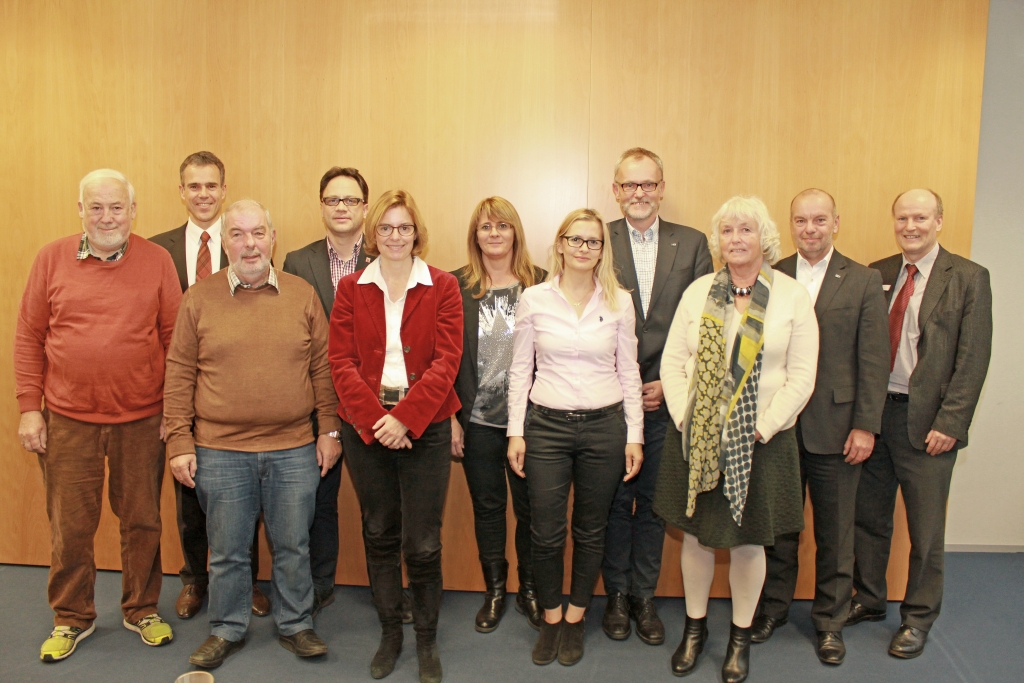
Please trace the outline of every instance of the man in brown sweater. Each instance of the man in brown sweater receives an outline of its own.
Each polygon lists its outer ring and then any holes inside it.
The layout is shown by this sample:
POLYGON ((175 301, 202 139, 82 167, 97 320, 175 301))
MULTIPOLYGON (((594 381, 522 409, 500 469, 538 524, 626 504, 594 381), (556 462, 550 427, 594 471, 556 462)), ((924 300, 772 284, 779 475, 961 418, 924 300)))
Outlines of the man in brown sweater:
POLYGON ((309 562, 308 531, 313 518, 318 481, 340 457, 338 404, 327 359, 327 321, 314 289, 302 279, 276 270, 270 264, 275 235, 269 213, 256 201, 244 200, 232 204, 224 214, 221 239, 230 265, 188 289, 183 298, 167 360, 165 408, 167 423, 167 453, 173 474, 182 485, 195 488, 206 515, 210 549, 210 637, 190 656, 190 663, 209 669, 220 665, 226 657, 243 646, 250 615, 251 589, 249 545, 261 509, 273 554, 274 613, 282 646, 303 658, 326 654, 327 647, 312 629, 313 590, 309 562), (315 412, 321 435, 314 440, 310 418, 315 412))

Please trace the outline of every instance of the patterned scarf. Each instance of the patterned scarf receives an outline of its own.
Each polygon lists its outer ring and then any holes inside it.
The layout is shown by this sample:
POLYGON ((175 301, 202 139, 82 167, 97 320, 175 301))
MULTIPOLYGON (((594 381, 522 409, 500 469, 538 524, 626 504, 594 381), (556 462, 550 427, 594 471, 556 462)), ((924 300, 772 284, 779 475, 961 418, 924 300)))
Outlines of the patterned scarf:
POLYGON ((773 280, 773 272, 768 263, 763 263, 747 309, 740 321, 730 363, 725 363, 726 345, 724 332, 736 311, 730 288, 731 279, 727 267, 716 273, 700 321, 699 342, 689 396, 689 426, 684 425, 683 451, 689 461, 689 475, 686 516, 693 517, 697 494, 715 489, 722 471, 725 475, 723 492, 729 501, 732 519, 740 526, 747 493, 755 438, 756 404, 761 364, 764 318, 773 280))

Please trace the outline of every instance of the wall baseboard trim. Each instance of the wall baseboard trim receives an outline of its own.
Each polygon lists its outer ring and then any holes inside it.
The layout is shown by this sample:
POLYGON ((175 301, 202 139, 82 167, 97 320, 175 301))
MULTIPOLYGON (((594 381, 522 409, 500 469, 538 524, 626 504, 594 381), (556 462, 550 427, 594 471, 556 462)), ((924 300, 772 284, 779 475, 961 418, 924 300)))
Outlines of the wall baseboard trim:
POLYGON ((945 544, 945 552, 974 552, 997 553, 1013 553, 1024 552, 1024 545, 994 545, 972 544, 945 544))

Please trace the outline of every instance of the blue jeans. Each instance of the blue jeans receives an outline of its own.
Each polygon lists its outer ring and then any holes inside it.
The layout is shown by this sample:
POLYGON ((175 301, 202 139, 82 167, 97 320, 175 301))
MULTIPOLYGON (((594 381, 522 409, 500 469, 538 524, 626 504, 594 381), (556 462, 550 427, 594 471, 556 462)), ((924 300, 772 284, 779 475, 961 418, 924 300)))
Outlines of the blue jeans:
POLYGON ((209 611, 212 635, 236 642, 245 636, 250 618, 252 596, 249 551, 256 523, 261 510, 273 554, 271 598, 274 618, 280 635, 293 635, 312 626, 313 590, 309 558, 309 529, 313 520, 317 487, 320 479, 314 443, 293 449, 255 453, 217 450, 197 447, 197 469, 195 479, 199 500, 206 514, 210 553, 209 611))
POLYGON ((644 414, 644 460, 639 474, 629 481, 620 482, 609 516, 602 572, 606 591, 609 595, 615 592, 640 598, 653 598, 660 574, 665 532, 665 522, 653 514, 653 500, 667 426, 667 419, 653 412, 644 414))

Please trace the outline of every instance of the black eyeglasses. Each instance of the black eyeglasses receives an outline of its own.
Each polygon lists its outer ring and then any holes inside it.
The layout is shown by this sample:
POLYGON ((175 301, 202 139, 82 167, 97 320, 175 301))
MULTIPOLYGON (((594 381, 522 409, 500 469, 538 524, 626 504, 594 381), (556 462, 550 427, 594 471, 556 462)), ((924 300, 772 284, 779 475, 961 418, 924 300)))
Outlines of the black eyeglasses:
POLYGON ((602 249, 603 245, 603 240, 593 239, 584 239, 576 235, 568 236, 563 235, 563 237, 571 248, 577 249, 585 244, 589 250, 594 251, 602 249))
POLYGON ((343 203, 348 207, 353 207, 357 206, 363 202, 362 198, 350 197, 343 197, 345 198, 330 196, 321 199, 322 203, 331 207, 336 207, 339 203, 343 203))
POLYGON ((416 226, 413 224, 403 224, 396 226, 385 224, 378 224, 376 227, 377 234, 383 237, 391 235, 393 231, 397 231, 399 235, 404 237, 413 235, 416 231, 416 226))
POLYGON ((637 183, 633 182, 615 183, 625 192, 632 195, 639 186, 644 192, 653 192, 660 185, 661 181, 647 181, 645 182, 637 183))

